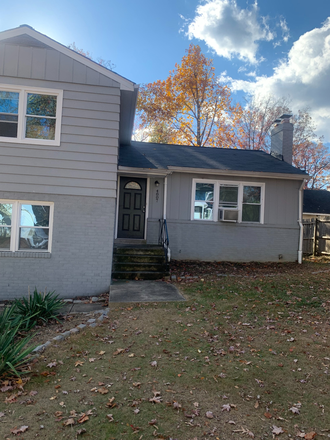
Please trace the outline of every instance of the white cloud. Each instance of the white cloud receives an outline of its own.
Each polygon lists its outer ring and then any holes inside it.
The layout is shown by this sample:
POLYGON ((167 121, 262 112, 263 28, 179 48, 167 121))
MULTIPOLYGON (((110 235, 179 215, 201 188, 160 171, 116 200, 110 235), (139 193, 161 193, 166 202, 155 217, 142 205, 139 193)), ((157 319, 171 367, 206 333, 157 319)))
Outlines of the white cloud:
POLYGON ((207 0, 206 4, 198 6, 194 20, 188 26, 188 35, 190 39, 195 38, 205 41, 206 44, 220 56, 230 59, 233 57, 237 57, 241 60, 254 64, 258 62, 257 56, 258 46, 258 41, 265 40, 270 41, 274 39, 276 34, 271 31, 267 23, 267 19, 258 15, 257 1, 250 8, 244 9, 240 9, 235 0, 207 0))
MULTIPOLYGON (((233 90, 242 90, 248 93, 267 94, 272 94, 278 97, 287 96, 291 98, 294 111, 306 107, 310 107, 312 114, 318 126, 318 133, 326 135, 326 141, 330 141, 330 29, 330 16, 320 28, 316 28, 302 35, 293 45, 286 59, 281 61, 278 66, 274 69, 273 75, 269 77, 256 77, 255 82, 233 79, 226 76, 227 83, 230 83, 233 90)), ((222 74, 221 79, 225 79, 222 74)))

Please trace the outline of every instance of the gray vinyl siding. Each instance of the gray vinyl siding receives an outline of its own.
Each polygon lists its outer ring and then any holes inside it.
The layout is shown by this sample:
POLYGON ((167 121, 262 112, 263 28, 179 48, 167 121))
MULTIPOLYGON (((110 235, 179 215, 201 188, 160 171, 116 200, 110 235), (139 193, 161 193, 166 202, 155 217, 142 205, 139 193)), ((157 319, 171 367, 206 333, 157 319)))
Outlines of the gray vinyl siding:
MULTIPOLYGON (((299 208, 298 197, 301 181, 274 179, 224 177, 207 175, 196 175, 184 173, 174 173, 168 177, 167 218, 170 246, 173 259, 215 261, 295 261, 297 257, 299 234, 299 208), (194 178, 227 181, 265 183, 265 197, 264 224, 231 223, 221 222, 191 220, 192 183, 194 178)), ((150 215, 148 219, 147 238, 148 243, 156 243, 158 239, 158 219, 150 215)), ((149 202, 153 206, 154 202, 149 202)))
POLYGON ((118 87, 118 83, 111 79, 67 56, 51 48, 30 47, 21 45, 0 43, 0 75, 2 76, 26 78, 59 82, 68 82, 95 85, 114 87, 118 87))
POLYGON ((0 44, 0 84, 36 87, 63 90, 63 101, 60 146, 34 145, 0 141, 0 191, 45 192, 49 194, 80 195, 111 197, 116 197, 116 173, 118 150, 120 104, 120 91, 119 84, 111 79, 52 49, 4 44, 0 44))
POLYGON ((113 232, 115 212, 115 198, 76 196, 62 196, 44 193, 30 194, 23 192, 6 192, 0 191, 0 199, 45 201, 54 203, 53 239, 51 253, 27 251, 7 252, 0 251, 0 300, 18 298, 28 294, 28 288, 32 292, 36 286, 39 291, 54 291, 62 297, 67 298, 83 295, 96 295, 109 291, 112 262, 113 232))

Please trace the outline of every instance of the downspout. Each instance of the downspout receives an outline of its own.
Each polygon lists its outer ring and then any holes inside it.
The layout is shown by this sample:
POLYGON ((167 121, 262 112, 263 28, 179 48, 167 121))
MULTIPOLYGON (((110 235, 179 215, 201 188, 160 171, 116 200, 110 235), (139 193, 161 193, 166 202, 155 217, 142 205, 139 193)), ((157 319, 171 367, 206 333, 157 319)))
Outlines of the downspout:
POLYGON ((163 213, 163 219, 166 220, 167 204, 167 176, 165 176, 164 181, 164 196, 163 213))
POLYGON ((299 237, 298 256, 298 264, 302 264, 303 252, 303 226, 302 222, 303 206, 303 188, 305 184, 305 179, 304 179, 301 184, 301 185, 299 189, 299 217, 298 221, 300 230, 299 231, 299 237))
MULTIPOLYGON (((167 207, 167 174, 164 179, 164 197, 163 214, 163 218, 166 223, 167 207)), ((171 259, 171 252, 169 247, 167 247, 167 261, 169 262, 171 259)))

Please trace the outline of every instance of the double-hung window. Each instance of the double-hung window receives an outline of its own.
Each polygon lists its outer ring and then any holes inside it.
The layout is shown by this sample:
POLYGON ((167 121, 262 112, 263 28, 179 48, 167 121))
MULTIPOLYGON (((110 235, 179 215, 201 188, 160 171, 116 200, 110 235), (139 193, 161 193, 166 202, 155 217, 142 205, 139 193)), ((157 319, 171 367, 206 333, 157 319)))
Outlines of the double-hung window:
POLYGON ((214 183, 202 182, 197 182, 195 188, 195 192, 194 215, 194 219, 211 220, 213 219, 214 191, 214 183))
POLYGON ((247 222, 254 223, 264 223, 264 198, 265 184, 261 183, 253 183, 203 180, 193 179, 193 186, 192 214, 191 218, 195 220, 225 221, 243 223, 247 222))
POLYGON ((60 145, 60 139, 61 121, 63 92, 59 90, 42 89, 19 87, 10 88, 0 84, 0 141, 47 145, 60 145))
POLYGON ((46 202, 32 202, 20 201, 0 200, 0 251, 37 251, 50 252, 51 248, 53 209, 53 204, 46 202))

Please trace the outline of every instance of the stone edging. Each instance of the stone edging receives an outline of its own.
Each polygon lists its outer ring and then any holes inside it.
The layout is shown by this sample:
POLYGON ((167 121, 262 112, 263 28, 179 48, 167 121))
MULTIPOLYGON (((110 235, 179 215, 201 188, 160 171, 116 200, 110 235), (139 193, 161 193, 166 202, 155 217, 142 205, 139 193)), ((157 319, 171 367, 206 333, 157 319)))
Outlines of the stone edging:
POLYGON ((97 319, 92 318, 88 320, 86 324, 80 324, 74 328, 71 329, 62 333, 41 345, 37 346, 33 351, 34 357, 38 357, 40 353, 44 351, 44 350, 55 342, 59 342, 66 339, 72 335, 78 333, 82 330, 88 326, 89 327, 93 328, 104 321, 104 319, 108 318, 110 308, 105 308, 107 309, 93 311, 94 314, 101 314, 97 319))

